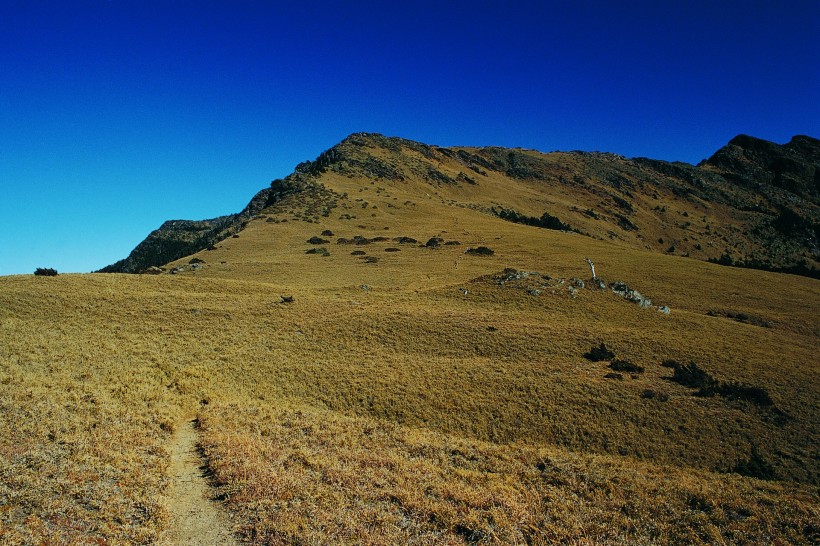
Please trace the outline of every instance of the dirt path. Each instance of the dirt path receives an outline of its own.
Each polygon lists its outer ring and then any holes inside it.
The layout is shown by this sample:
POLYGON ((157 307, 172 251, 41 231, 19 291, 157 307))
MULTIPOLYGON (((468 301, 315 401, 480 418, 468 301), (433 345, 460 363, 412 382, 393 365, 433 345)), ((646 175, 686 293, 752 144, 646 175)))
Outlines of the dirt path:
POLYGON ((230 530, 231 526, 229 517, 211 497, 212 492, 203 471, 204 462, 197 449, 197 434, 194 420, 185 420, 178 428, 172 439, 170 472, 171 484, 169 491, 168 504, 171 515, 169 531, 163 544, 172 545, 199 546, 238 545, 230 530))

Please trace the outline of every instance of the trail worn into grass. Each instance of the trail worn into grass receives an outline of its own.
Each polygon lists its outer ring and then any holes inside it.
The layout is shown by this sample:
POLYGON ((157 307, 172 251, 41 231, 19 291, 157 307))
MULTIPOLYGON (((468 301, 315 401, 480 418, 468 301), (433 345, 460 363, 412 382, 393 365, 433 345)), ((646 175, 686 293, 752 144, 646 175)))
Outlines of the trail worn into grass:
POLYGON ((172 440, 170 474, 172 482, 169 492, 168 502, 171 518, 166 544, 210 546, 238 544, 230 530, 230 520, 217 503, 211 500, 211 493, 204 468, 205 462, 198 450, 196 424, 195 420, 187 420, 180 424, 172 440))

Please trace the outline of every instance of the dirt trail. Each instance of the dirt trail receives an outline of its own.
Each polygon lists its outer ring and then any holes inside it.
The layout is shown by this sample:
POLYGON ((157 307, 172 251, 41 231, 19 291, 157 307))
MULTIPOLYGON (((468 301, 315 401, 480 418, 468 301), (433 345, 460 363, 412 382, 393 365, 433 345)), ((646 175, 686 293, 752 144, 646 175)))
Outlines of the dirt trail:
POLYGON ((203 471, 204 461, 197 449, 197 434, 194 420, 187 420, 180 424, 172 439, 170 472, 171 484, 168 494, 168 503, 171 519, 169 530, 162 545, 208 546, 237 545, 238 543, 230 531, 230 520, 217 503, 211 500, 212 492, 203 471))

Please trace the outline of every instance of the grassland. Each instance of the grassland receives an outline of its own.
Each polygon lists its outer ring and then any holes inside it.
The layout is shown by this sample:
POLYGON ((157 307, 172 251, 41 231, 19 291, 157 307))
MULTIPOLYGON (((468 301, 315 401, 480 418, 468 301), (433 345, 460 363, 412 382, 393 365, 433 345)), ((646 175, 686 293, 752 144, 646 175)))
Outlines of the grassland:
POLYGON ((187 268, 175 275, 62 275, 50 278, 23 276, 0 278, 0 542, 11 544, 160 544, 167 524, 168 441, 178 422, 195 416, 219 496, 234 513, 239 537, 256 544, 362 543, 701 544, 816 543, 820 535, 817 349, 820 282, 807 278, 722 267, 700 261, 638 250, 627 245, 505 222, 470 204, 471 196, 451 188, 329 175, 323 180, 339 197, 329 213, 294 196, 265 211, 239 234, 196 256, 205 263, 191 270, 187 258, 170 265, 187 268), (766 388, 772 407, 719 396, 697 397, 692 389, 670 381, 666 359, 695 363, 718 380, 766 388), (622 280, 673 311, 668 315, 638 306, 608 291, 574 287, 572 277, 590 279, 584 255, 594 258, 598 274, 608 281, 622 280), (607 362, 591 362, 582 355, 601 342, 645 371, 610 380, 607 362), (308 239, 327 230, 324 254, 306 254, 308 239), (500 282, 505 267, 539 274, 500 282), (465 249, 483 244, 495 250, 492 256, 466 256, 465 249), (769 327, 731 320, 726 312, 756 317, 769 327), (422 245, 433 236, 460 243, 431 248, 422 245), (371 243, 337 244, 358 235, 371 243), (416 244, 391 240, 402 236, 415 238, 416 244))

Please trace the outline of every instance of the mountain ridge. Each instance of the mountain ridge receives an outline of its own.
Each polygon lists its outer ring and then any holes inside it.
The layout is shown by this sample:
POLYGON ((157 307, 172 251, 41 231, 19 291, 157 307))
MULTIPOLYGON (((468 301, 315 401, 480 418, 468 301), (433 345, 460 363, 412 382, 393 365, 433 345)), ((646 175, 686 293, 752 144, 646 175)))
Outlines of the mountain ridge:
POLYGON ((607 152, 542 152, 518 148, 484 147, 441 147, 375 133, 353 133, 312 160, 297 164, 293 173, 259 191, 241 212, 202 221, 178 220, 165 222, 140 243, 127 258, 103 268, 102 272, 139 273, 201 251, 237 234, 267 208, 290 196, 308 196, 333 191, 327 179, 330 175, 441 188, 454 204, 497 215, 502 210, 506 219, 549 217, 557 219, 554 223, 584 234, 658 252, 688 256, 718 263, 817 276, 820 252, 820 140, 799 134, 783 145, 740 134, 698 165, 639 157, 631 159, 607 152), (519 192, 536 195, 524 207, 511 195, 519 192), (508 195, 491 194, 493 185, 509 184, 508 195), (559 196, 564 206, 555 205, 559 196))

